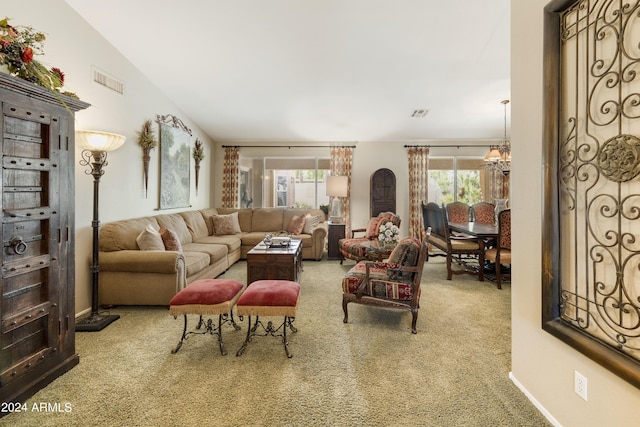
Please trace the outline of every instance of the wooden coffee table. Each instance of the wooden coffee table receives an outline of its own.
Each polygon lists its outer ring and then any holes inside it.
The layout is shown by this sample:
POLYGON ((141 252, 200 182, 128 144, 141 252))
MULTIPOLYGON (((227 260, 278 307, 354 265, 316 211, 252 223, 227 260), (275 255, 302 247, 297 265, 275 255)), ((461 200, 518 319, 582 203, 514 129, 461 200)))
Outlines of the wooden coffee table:
POLYGON ((298 282, 302 271, 302 245, 300 239, 291 239, 290 245, 283 247, 268 247, 261 242, 253 248, 247 253, 247 285, 259 280, 288 280, 298 282))

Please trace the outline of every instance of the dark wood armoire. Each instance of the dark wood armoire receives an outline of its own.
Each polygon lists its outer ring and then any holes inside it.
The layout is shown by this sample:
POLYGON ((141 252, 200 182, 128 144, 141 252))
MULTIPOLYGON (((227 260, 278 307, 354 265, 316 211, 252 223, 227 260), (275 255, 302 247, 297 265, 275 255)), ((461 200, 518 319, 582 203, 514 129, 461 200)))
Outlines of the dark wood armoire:
POLYGON ((375 217, 382 212, 391 212, 396 213, 396 179, 395 175, 391 170, 384 168, 376 170, 372 175, 370 181, 370 213, 371 217, 375 217))
POLYGON ((2 157, 1 201, 2 213, 2 274, 0 286, 0 401, 5 402, 23 401, 57 377, 75 366, 79 360, 75 351, 74 324, 75 300, 74 219, 74 112, 89 107, 87 103, 51 92, 32 83, 0 73, 0 100, 2 111, 0 142, 2 157))

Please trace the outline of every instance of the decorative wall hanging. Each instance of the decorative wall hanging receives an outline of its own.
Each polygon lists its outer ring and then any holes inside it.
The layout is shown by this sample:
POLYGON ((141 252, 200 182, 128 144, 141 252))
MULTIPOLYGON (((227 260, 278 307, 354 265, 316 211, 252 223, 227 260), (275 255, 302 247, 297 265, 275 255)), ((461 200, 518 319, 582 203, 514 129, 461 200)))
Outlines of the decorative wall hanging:
POLYGON ((640 183, 640 141, 635 135, 640 134, 640 22, 640 1, 612 0, 555 0, 545 7, 545 125, 543 229, 543 329, 557 337, 635 386, 640 387, 640 183))
POLYGON ((138 133, 138 145, 142 148, 143 154, 143 175, 145 191, 145 198, 147 197, 148 185, 148 180, 150 157, 150 151, 157 146, 157 141, 154 134, 152 122, 151 120, 146 120, 143 124, 141 129, 138 133))
POLYGON ((195 166, 195 184, 196 196, 198 193, 199 176, 200 164, 201 160, 203 160, 205 156, 203 147, 203 143, 197 138, 196 138, 193 151, 193 155, 195 166))
POLYGON ((157 121, 159 125, 160 145, 160 209, 189 207, 190 179, 190 138, 192 134, 190 129, 186 127, 180 119, 172 115, 157 115, 157 121))

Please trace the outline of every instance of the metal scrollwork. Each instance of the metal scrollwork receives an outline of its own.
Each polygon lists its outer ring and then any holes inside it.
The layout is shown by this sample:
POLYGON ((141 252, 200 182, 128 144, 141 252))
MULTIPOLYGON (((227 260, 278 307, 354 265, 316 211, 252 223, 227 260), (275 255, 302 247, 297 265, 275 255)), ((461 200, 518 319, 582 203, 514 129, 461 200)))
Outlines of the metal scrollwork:
POLYGON ((603 175, 608 179, 615 182, 624 182, 629 181, 636 177, 640 172, 640 139, 632 135, 619 135, 606 141, 601 147, 598 156, 599 167, 603 175))
POLYGON ((557 44, 549 49, 547 78, 561 74, 558 84, 548 91, 554 101, 550 106, 553 110, 545 120, 553 131, 549 132, 545 157, 552 165, 545 184, 545 214, 555 219, 545 230, 543 271, 545 290, 543 328, 640 387, 640 178, 640 11, 640 1, 578 0, 574 2, 554 2, 554 13, 560 23, 560 29, 548 15, 547 29, 553 29, 557 44))

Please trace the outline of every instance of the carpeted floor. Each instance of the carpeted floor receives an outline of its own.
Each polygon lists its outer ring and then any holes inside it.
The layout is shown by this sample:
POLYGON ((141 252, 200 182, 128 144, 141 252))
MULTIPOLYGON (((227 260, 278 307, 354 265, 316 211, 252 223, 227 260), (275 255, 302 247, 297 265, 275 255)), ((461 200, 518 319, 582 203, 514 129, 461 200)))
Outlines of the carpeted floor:
MULTIPOLYGON (((550 425, 508 378, 510 367, 510 283, 497 290, 491 281, 480 283, 470 276, 459 276, 448 282, 442 258, 432 258, 425 267, 417 336, 410 333, 411 313, 349 304, 350 324, 343 324, 340 281, 353 262, 340 266, 337 261, 305 262, 298 315, 294 323, 299 332, 288 336, 293 357, 287 360, 280 339, 272 337, 255 337, 242 357, 234 356, 246 335, 246 318, 240 332, 225 326, 223 336, 229 355, 220 355, 214 336, 191 336, 176 355, 170 352, 181 336, 183 320, 170 317, 165 307, 119 307, 112 311, 122 317, 102 332, 76 334, 80 364, 28 400, 26 413, 14 413, 0 419, 0 425, 25 426, 334 426, 546 426, 550 425), (61 412, 37 412, 30 409, 41 403, 60 403, 61 412)), ((238 262, 223 277, 245 281, 246 262, 238 262)))

